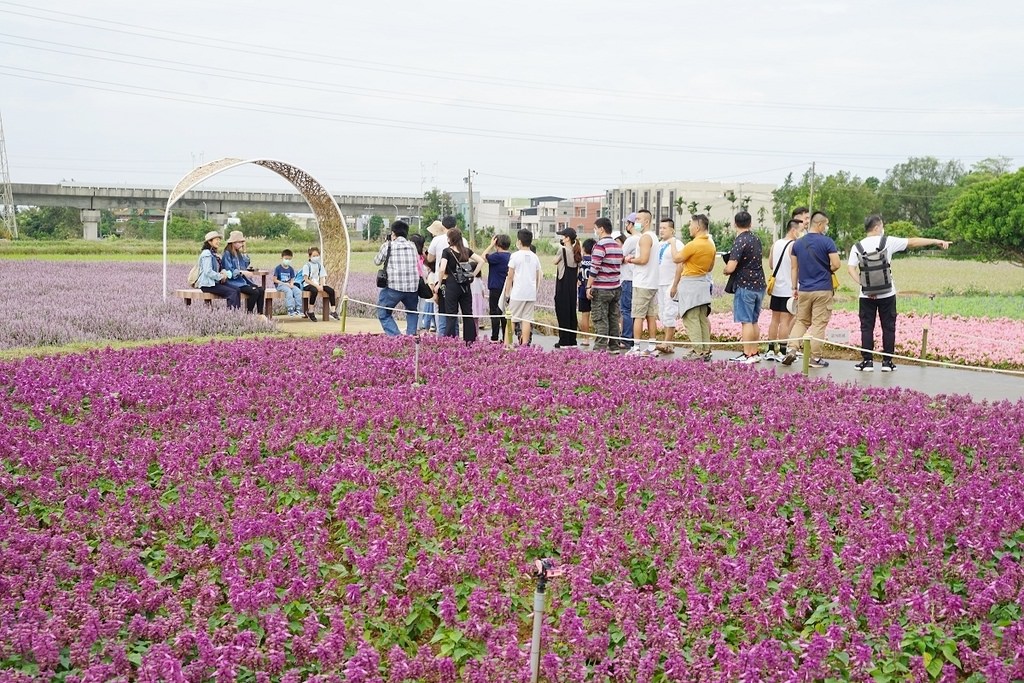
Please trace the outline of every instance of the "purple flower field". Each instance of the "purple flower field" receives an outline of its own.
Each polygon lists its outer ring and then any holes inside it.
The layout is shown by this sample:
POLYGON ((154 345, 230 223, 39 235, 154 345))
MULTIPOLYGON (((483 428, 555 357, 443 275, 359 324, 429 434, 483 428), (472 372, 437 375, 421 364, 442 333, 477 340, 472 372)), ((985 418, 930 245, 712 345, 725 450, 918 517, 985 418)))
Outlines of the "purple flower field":
MULTIPOLYGON (((201 305, 186 307, 180 299, 170 298, 165 303, 161 296, 162 272, 160 263, 19 261, 0 260, 0 280, 6 284, 0 291, 0 307, 4 312, 4 323, 0 328, 0 348, 56 346, 77 342, 144 340, 173 337, 232 335, 274 331, 273 325, 257 317, 228 311, 222 302, 216 302, 212 311, 201 305)), ((169 279, 172 289, 183 287, 190 266, 170 265, 169 279)))
POLYGON ((527 681, 532 585, 526 570, 534 558, 556 557, 568 572, 550 583, 541 676, 547 681, 1008 681, 1024 677, 1024 452, 1024 403, 983 404, 904 391, 864 389, 713 364, 692 365, 617 358, 596 365, 583 353, 545 354, 443 340, 423 342, 420 367, 433 370, 425 386, 412 388, 411 342, 365 336, 169 345, 0 363, 0 681, 527 681))

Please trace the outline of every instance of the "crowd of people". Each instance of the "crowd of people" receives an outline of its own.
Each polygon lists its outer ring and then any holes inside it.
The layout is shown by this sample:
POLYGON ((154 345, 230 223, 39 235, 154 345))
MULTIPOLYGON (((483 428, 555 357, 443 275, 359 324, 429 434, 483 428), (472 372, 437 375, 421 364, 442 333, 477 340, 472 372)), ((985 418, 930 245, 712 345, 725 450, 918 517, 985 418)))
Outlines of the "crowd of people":
MULTIPOLYGON (((254 279, 259 271, 254 268, 246 251, 246 240, 243 232, 235 230, 229 233, 222 253, 220 247, 223 238, 218 231, 210 231, 205 236, 198 260, 196 286, 204 292, 224 298, 229 309, 240 309, 242 295, 246 295, 246 311, 263 316, 267 291, 263 284, 257 285, 254 279)), ((293 252, 288 249, 282 250, 280 263, 272 271, 272 285, 276 291, 283 293, 287 312, 290 317, 306 316, 315 323, 314 305, 319 296, 328 297, 332 319, 339 320, 336 291, 327 284, 327 271, 322 262, 319 248, 314 246, 307 249, 307 262, 297 270, 292 264, 293 252), (303 292, 307 292, 308 310, 303 314, 303 292)))
MULTIPOLYGON (((742 351, 728 360, 748 365, 772 360, 790 366, 800 353, 788 340, 811 336, 810 368, 829 367, 821 352, 832 311, 841 263, 836 243, 828 236, 829 218, 824 212, 798 207, 787 224, 785 235, 770 245, 767 277, 762 243, 746 210, 734 215, 735 238, 728 252, 717 252, 706 214, 690 216, 687 243, 679 240, 673 219, 661 218, 655 230, 652 213, 644 208, 627 216, 620 231, 605 217, 595 219, 592 237, 582 239, 572 227, 556 232, 554 313, 558 323, 557 349, 593 345, 594 351, 637 356, 672 354, 679 320, 689 342, 688 360, 711 360, 712 273, 718 256, 722 258, 735 321, 740 324, 742 351), (761 353, 761 313, 768 308, 767 352, 761 353)), ((489 323, 492 343, 505 339, 506 313, 512 318, 517 344, 530 345, 543 273, 531 230, 518 230, 514 247, 509 235, 495 235, 481 255, 472 251, 451 215, 428 226, 429 239, 411 234, 407 222, 394 221, 373 262, 380 267, 377 316, 386 335, 401 334, 392 312, 400 305, 406 310, 406 335, 434 330, 440 336, 459 337, 469 344, 477 340, 479 330, 489 323)), ((882 372, 894 371, 896 304, 891 268, 893 254, 926 246, 950 247, 946 240, 886 236, 880 215, 865 219, 865 236, 849 251, 848 272, 858 288, 862 359, 855 369, 872 372, 876 318, 882 325, 882 372)), ((231 233, 223 257, 217 256, 218 233, 209 233, 200 261, 202 289, 228 297, 229 306, 238 307, 238 293, 259 290, 247 276, 249 266, 241 233, 231 233)), ((313 296, 324 294, 336 305, 316 248, 309 249, 310 260, 298 274, 290 266, 287 250, 273 275, 277 288, 305 288, 313 296)), ((262 297, 249 295, 249 307, 262 311, 262 297)), ((289 298, 289 313, 300 302, 289 298)))

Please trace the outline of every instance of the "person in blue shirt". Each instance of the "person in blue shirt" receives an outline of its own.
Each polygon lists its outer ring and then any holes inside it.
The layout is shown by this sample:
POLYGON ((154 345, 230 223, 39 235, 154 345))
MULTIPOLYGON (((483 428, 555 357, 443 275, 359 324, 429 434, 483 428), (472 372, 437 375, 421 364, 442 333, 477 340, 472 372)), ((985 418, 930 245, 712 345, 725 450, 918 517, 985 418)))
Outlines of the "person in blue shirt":
MULTIPOLYGON (((812 214, 807 234, 795 242, 792 248, 791 279, 793 283, 793 295, 797 303, 796 323, 790 333, 792 339, 799 339, 807 333, 812 338, 810 368, 825 368, 830 364, 822 358, 823 340, 833 311, 834 289, 833 275, 841 266, 837 247, 832 239, 826 235, 830 220, 824 212, 816 211, 812 214)), ((791 365, 796 359, 796 345, 790 344, 788 353, 782 361, 783 365, 791 365)))
POLYGON ((221 258, 218 254, 218 250, 222 237, 218 231, 210 231, 205 236, 199 259, 199 275, 195 285, 204 292, 225 298, 228 309, 240 309, 240 294, 238 289, 224 284, 228 277, 227 272, 222 270, 221 258))
POLYGON ((302 290, 296 283, 296 270, 290 265, 293 254, 291 250, 286 249, 281 252, 281 263, 274 268, 273 275, 273 281, 276 291, 284 293, 286 306, 289 317, 301 317, 302 290))
POLYGON ((242 231, 232 231, 228 238, 222 260, 222 268, 230 273, 224 284, 238 289, 239 293, 247 296, 246 311, 252 314, 254 307, 259 315, 264 313, 265 292, 264 288, 256 285, 248 276, 253 275, 249 257, 244 251, 246 241, 242 231))
POLYGON ((483 255, 489 265, 487 286, 489 294, 489 314, 491 318, 491 342, 497 342, 504 339, 506 320, 500 309, 499 304, 508 272, 508 264, 511 255, 509 251, 511 244, 510 236, 503 234, 494 236, 483 255))

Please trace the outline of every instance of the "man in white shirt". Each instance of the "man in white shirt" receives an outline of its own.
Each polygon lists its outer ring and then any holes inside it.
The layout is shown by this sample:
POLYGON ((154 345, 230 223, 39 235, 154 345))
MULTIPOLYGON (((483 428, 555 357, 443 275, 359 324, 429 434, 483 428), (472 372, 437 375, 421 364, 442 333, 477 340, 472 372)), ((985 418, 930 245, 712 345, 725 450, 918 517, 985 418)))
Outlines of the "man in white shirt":
POLYGON ((893 372, 895 368, 892 358, 895 348, 896 320, 896 289, 891 277, 891 264, 893 255, 904 250, 929 246, 938 246, 942 249, 948 249, 951 242, 927 238, 903 238, 885 235, 883 220, 879 215, 871 215, 865 221, 866 236, 850 250, 848 262, 848 273, 860 289, 859 312, 861 335, 862 361, 854 367, 861 372, 873 372, 874 333, 876 314, 881 323, 883 350, 881 372, 893 372), (865 292, 864 282, 866 280, 885 283, 880 286, 869 284, 873 291, 865 292), (866 268, 862 276, 861 266, 872 262, 871 272, 875 275, 868 276, 866 268), (877 258, 872 259, 871 255, 883 251, 885 258, 880 264, 877 258))
POLYGON ((682 251, 684 245, 675 235, 674 222, 670 217, 660 219, 658 234, 660 240, 657 246, 659 280, 658 301, 660 317, 664 333, 664 344, 656 346, 657 351, 668 354, 674 353, 674 348, 669 342, 674 340, 676 321, 678 314, 678 302, 671 294, 672 286, 676 278, 677 271, 681 273, 683 268, 682 264, 676 264, 674 260, 676 254, 682 251))
POLYGON ((517 234, 518 250, 509 256, 508 271, 503 295, 508 298, 508 311, 512 318, 513 323, 521 323, 520 346, 527 346, 531 337, 531 329, 534 318, 535 305, 541 281, 542 271, 539 259, 531 249, 533 234, 529 229, 520 229, 517 234))
POLYGON ((782 362, 788 351, 787 341, 795 321, 795 316, 788 311, 788 301, 793 296, 792 271, 792 249, 804 225, 803 219, 809 221, 808 214, 804 213, 802 218, 792 218, 787 225, 787 234, 774 243, 770 252, 768 265, 774 277, 774 285, 770 295, 769 307, 771 316, 768 333, 768 350, 764 357, 765 360, 782 362))
POLYGON ((634 346, 627 355, 657 356, 658 352, 654 347, 658 314, 657 299, 659 280, 656 240, 651 226, 652 214, 646 209, 641 209, 637 214, 640 235, 635 255, 624 255, 624 263, 633 264, 633 287, 631 313, 633 320, 633 332, 634 346), (649 334, 646 344, 641 349, 640 340, 645 319, 647 321, 649 334))

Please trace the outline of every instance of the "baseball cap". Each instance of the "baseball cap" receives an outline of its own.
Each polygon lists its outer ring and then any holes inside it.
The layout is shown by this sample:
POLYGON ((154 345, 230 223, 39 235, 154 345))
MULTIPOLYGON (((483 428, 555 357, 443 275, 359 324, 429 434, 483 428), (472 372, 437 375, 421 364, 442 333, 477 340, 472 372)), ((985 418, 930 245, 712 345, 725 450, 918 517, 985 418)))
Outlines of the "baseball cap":
POLYGON ((566 227, 556 232, 557 235, 569 237, 572 241, 577 239, 577 234, 575 230, 570 227, 566 227))
POLYGON ((637 213, 635 212, 631 212, 624 220, 624 222, 635 223, 637 218, 637 213))

